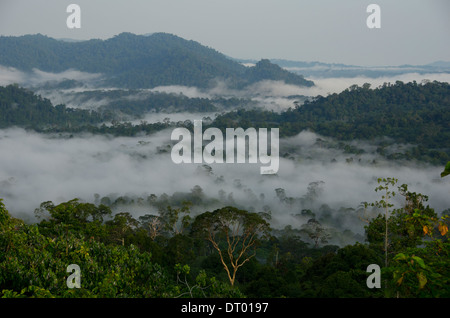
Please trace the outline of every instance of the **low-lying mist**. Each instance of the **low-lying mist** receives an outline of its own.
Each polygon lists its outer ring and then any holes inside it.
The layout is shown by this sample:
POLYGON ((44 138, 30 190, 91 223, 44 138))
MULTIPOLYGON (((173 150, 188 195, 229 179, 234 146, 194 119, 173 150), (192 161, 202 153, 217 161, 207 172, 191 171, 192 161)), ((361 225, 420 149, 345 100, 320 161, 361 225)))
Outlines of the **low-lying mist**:
POLYGON ((24 72, 12 67, 8 67, 0 65, 0 85, 4 86, 16 83, 20 85, 31 87, 32 86, 39 86, 45 84, 54 84, 62 82, 62 81, 71 80, 82 82, 86 84, 92 84, 101 78, 103 74, 98 74, 83 72, 73 69, 69 69, 63 72, 57 73, 46 72, 35 68, 30 72, 24 72))
MULTIPOLYGON (((15 128, 0 131, 0 196, 13 216, 21 217, 29 222, 36 222, 33 212, 44 200, 59 203, 78 198, 84 201, 98 203, 99 199, 107 197, 112 202, 121 196, 123 204, 113 205, 115 212, 130 212, 136 217, 147 214, 157 214, 157 208, 143 203, 150 195, 174 197, 196 192, 203 200, 192 208, 194 213, 210 210, 226 205, 234 205, 255 212, 271 211, 273 228, 283 228, 286 224, 298 229, 313 215, 325 225, 341 233, 349 229, 353 234, 345 238, 335 238, 335 244, 351 243, 361 238, 364 231, 360 208, 363 201, 371 202, 381 199, 375 191, 378 177, 394 177, 399 179, 398 185, 407 183, 410 191, 419 192, 429 196, 429 204, 439 213, 450 207, 450 180, 439 178, 442 168, 412 163, 387 161, 378 156, 370 144, 355 141, 358 147, 367 150, 361 155, 350 154, 332 146, 334 140, 305 131, 296 136, 280 140, 280 167, 277 175, 260 175, 260 164, 176 164, 171 161, 170 148, 174 143, 170 139, 171 131, 167 130, 150 136, 115 138, 88 134, 71 136, 38 134, 15 128)), ((403 201, 398 197, 398 205, 403 201)))
MULTIPOLYGON (((277 175, 260 175, 260 164, 174 164, 169 153, 174 142, 170 140, 171 130, 162 131, 150 136, 132 137, 114 137, 84 134, 76 135, 39 134, 17 128, 0 130, 0 194, 11 214, 32 223, 36 221, 33 212, 43 201, 52 201, 56 204, 77 198, 87 202, 110 202, 114 212, 130 212, 136 217, 148 214, 158 214, 158 209, 149 201, 167 199, 173 202, 194 195, 201 199, 191 208, 194 214, 232 204, 253 212, 266 212, 270 214, 273 228, 283 228, 286 224, 298 229, 313 216, 335 232, 330 243, 341 245, 363 240, 365 222, 361 220, 361 202, 372 202, 381 198, 374 190, 379 177, 394 177, 399 179, 398 185, 408 184, 409 190, 430 196, 428 204, 439 213, 450 207, 450 178, 440 178, 441 167, 405 161, 389 161, 377 153, 375 144, 356 140, 347 144, 364 152, 352 152, 340 146, 338 141, 306 131, 293 137, 280 139, 280 165, 277 175)), ((214 89, 202 90, 194 87, 170 86, 141 90, 136 94, 127 93, 110 96, 124 96, 131 102, 156 92, 179 94, 192 98, 240 98, 253 100, 259 107, 276 111, 281 111, 302 103, 307 97, 337 93, 355 84, 371 83, 373 89, 387 82, 432 80, 450 82, 450 74, 404 74, 393 77, 314 78, 315 86, 309 88, 288 85, 283 82, 261 81, 241 90, 232 90, 223 82, 218 81, 214 89)), ((95 109, 106 106, 113 100, 108 94, 96 95, 95 91, 115 91, 119 88, 100 88, 90 85, 102 77, 98 74, 89 74, 71 70, 58 74, 47 73, 36 70, 29 74, 0 66, 0 85, 15 83, 26 86, 52 101, 54 105, 62 103, 69 107, 95 109), (75 80, 74 87, 56 87, 67 80, 75 80)), ((216 117, 216 112, 201 113, 185 110, 176 113, 160 112, 145 113, 133 122, 181 121, 216 117)), ((390 145, 393 151, 404 149, 411 145, 390 145)), ((396 196, 397 206, 402 206, 402 196, 396 196)))
POLYGON ((213 88, 205 89, 177 85, 161 86, 150 89, 132 90, 129 96, 123 96, 127 93, 114 94, 114 91, 127 91, 121 88, 111 87, 98 87, 103 78, 103 74, 94 74, 71 70, 60 73, 54 73, 44 72, 36 69, 28 73, 9 67, 0 66, 0 85, 6 85, 16 83, 28 87, 37 93, 50 100, 54 105, 61 104, 74 108, 95 109, 106 106, 120 98, 126 98, 131 104, 134 100, 145 99, 151 93, 161 93, 180 94, 190 98, 203 98, 208 99, 221 98, 239 98, 252 100, 260 107, 279 112, 303 103, 306 98, 320 95, 325 96, 329 94, 338 93, 355 84, 359 86, 369 83, 373 89, 385 83, 394 83, 398 81, 408 82, 415 81, 419 83, 423 81, 431 81, 450 82, 450 73, 431 73, 427 74, 415 73, 406 73, 393 76, 368 77, 364 76, 327 78, 321 77, 312 77, 307 79, 314 81, 315 85, 311 87, 302 87, 285 83, 281 81, 264 80, 239 90, 230 88, 226 82, 217 79, 213 88), (107 97, 99 98, 109 91, 113 92, 107 97), (96 91, 103 93, 97 96, 92 93, 96 91), (83 95, 84 91, 90 94, 83 95))

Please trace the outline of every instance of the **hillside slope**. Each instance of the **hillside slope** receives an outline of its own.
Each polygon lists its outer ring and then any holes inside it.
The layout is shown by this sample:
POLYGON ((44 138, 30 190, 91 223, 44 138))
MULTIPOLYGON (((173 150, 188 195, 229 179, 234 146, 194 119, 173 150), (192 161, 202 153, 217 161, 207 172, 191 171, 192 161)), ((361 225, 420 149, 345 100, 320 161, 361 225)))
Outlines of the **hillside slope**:
POLYGON ((276 65, 266 61, 250 69, 211 48, 206 47, 197 42, 183 39, 174 35, 163 33, 156 33, 146 36, 127 33, 122 33, 114 37, 106 40, 93 39, 88 41, 72 42, 58 40, 41 35, 29 35, 18 37, 0 37, 0 65, 11 67, 24 71, 30 71, 37 69, 47 72, 57 73, 70 69, 91 73, 100 73, 104 75, 104 80, 103 84, 126 88, 150 88, 167 85, 175 85, 194 86, 204 88, 214 84, 215 79, 224 80, 230 87, 239 88, 260 80, 281 80, 298 85, 313 86, 313 82, 306 80, 301 76, 285 71, 276 65))

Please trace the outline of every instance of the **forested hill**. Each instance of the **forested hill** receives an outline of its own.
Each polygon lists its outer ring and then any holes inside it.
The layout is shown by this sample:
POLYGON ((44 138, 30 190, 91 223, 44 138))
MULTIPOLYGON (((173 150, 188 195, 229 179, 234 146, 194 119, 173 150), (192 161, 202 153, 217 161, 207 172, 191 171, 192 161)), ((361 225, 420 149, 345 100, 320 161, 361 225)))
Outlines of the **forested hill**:
MULTIPOLYGON (((361 87, 354 85, 338 94, 333 94, 326 97, 318 96, 304 104, 280 113, 258 109, 242 109, 225 113, 217 117, 209 126, 225 129, 235 127, 280 128, 280 136, 293 136, 307 129, 342 141, 363 140, 377 141, 379 146, 378 153, 390 157, 422 160, 444 165, 450 158, 450 84, 440 82, 430 82, 425 84, 396 82, 395 84, 385 84, 372 90, 367 83, 361 87), (412 145, 405 152, 390 154, 386 149, 393 144, 405 144, 412 145)), ((111 127, 96 127, 99 122, 115 120, 113 112, 106 110, 101 113, 85 110, 67 108, 63 105, 53 106, 50 101, 15 85, 0 88, 0 128, 15 126, 31 128, 41 131, 58 131, 75 132, 87 130, 96 133, 109 133, 115 135, 129 136, 145 133, 151 133, 175 125, 175 123, 130 125, 130 123, 118 123, 111 127)))
MULTIPOLYGON (((387 83, 377 88, 371 89, 369 84, 365 84, 361 87, 354 85, 338 94, 333 94, 326 97, 318 96, 302 105, 281 113, 258 110, 241 110, 225 114, 218 117, 212 125, 217 127, 279 127, 281 136, 293 136, 306 129, 341 140, 373 140, 388 137, 395 143, 401 143, 415 145, 406 155, 407 158, 423 159, 440 164, 447 162, 450 158, 450 84, 441 82, 429 82, 421 85, 415 82, 405 83, 398 81, 394 84, 387 83)), ((383 152, 382 146, 379 151, 383 152)))
POLYGON ((228 85, 237 88, 262 80, 282 80, 292 84, 308 86, 314 85, 312 81, 305 80, 302 76, 287 72, 278 66, 265 60, 250 69, 211 48, 206 47, 195 41, 189 41, 171 34, 157 33, 147 36, 128 33, 122 33, 114 37, 106 40, 93 39, 88 41, 74 42, 62 41, 38 34, 15 37, 0 37, 0 65, 16 68, 23 71, 30 71, 35 68, 47 72, 61 72, 70 69, 91 73, 100 73, 106 76, 104 84, 127 88, 149 88, 164 85, 180 85, 202 87, 206 87, 212 84, 215 79, 226 80, 228 85))
POLYGON ((95 124, 110 118, 107 114, 101 116, 97 112, 86 110, 68 108, 64 105, 58 105, 54 106, 49 100, 44 98, 16 85, 10 85, 5 87, 0 87, 0 128, 5 128, 13 126, 36 129, 48 129, 54 127, 69 129, 77 127, 95 124))

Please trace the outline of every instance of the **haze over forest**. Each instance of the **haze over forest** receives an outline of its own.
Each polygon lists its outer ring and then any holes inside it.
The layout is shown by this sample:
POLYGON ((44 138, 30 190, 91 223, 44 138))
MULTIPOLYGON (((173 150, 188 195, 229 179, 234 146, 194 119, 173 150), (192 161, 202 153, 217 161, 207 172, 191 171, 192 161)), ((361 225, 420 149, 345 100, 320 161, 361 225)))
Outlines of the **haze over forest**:
MULTIPOLYGON (((78 198, 83 202, 108 205, 114 213, 129 212, 135 219, 150 214, 157 215, 161 204, 181 205, 184 200, 191 200, 193 215, 227 206, 233 206, 252 212, 270 213, 270 225, 280 231, 287 226, 300 230, 312 217, 331 230, 328 243, 341 247, 366 240, 363 202, 375 202, 380 196, 374 190, 380 177, 399 178, 398 185, 407 184, 409 190, 430 196, 428 203, 441 216, 450 209, 449 179, 439 177, 450 158, 450 63, 444 62, 413 66, 363 67, 349 65, 268 59, 248 60, 228 57, 212 48, 169 34, 159 33, 143 36, 123 33, 106 40, 72 41, 57 40, 39 34, 16 37, 0 37, 0 195, 11 215, 32 223, 37 222, 34 213, 43 201, 51 201, 57 204, 78 198), (174 164, 170 158, 171 148, 176 143, 170 139, 174 127, 191 127, 193 120, 203 120, 205 127, 280 128, 280 168, 276 175, 259 174, 260 164, 174 164)), ((404 204, 404 197, 396 197, 393 201, 398 208, 404 204)))
MULTIPOLYGON (((246 67, 210 48, 167 34, 154 34, 150 36, 138 36, 125 33, 108 40, 94 40, 83 42, 58 41, 44 36, 0 37, 2 69, 0 84, 5 85, 17 83, 50 100, 53 105, 63 104, 70 108, 115 112, 114 116, 138 124, 143 121, 152 123, 169 119, 174 122, 206 118, 214 119, 217 114, 241 108, 259 108, 280 112, 301 104, 307 99, 341 92, 353 85, 371 84, 373 88, 398 81, 449 81, 448 65, 415 67, 413 74, 408 67, 404 72, 393 77, 389 70, 384 70, 384 76, 367 77, 368 68, 360 68, 360 76, 327 78, 326 63, 321 77, 305 79, 300 75, 284 71, 277 65, 265 60, 246 67), (150 47, 149 66, 159 64, 158 56, 168 57, 164 52, 173 52, 173 56, 167 60, 171 67, 161 67, 165 73, 147 71, 139 65, 140 47, 150 47), (137 73, 149 77, 138 87, 116 86, 123 78, 138 78, 137 73), (188 74, 203 57, 210 60, 197 76, 182 77, 183 72, 188 74), (110 52, 110 57, 92 63, 102 52, 110 52), (113 59, 128 54, 126 59, 118 60, 123 66, 114 67, 113 59), (44 52, 44 56, 32 55, 36 50, 44 52), (34 46, 34 50, 24 48, 34 46)), ((211 196, 216 196, 223 185, 209 184, 215 179, 191 175, 188 171, 196 172, 199 167, 183 165, 177 166, 167 161, 167 153, 157 155, 157 151, 170 143, 170 131, 161 131, 154 135, 133 137, 110 138, 80 134, 68 140, 55 138, 51 135, 26 132, 19 128, 4 129, 2 141, 9 152, 2 152, 6 164, 2 165, 3 191, 11 194, 12 210, 30 213, 39 201, 78 197, 91 201, 94 192, 104 196, 114 193, 119 195, 149 193, 159 194, 188 191, 197 183, 211 196), (181 173, 186 174, 184 182, 176 182, 181 173), (52 173, 58 165, 62 171, 52 173), (71 145, 62 152, 62 145, 71 145), (127 183, 130 189, 120 188, 127 183), (25 199, 22 193, 29 193, 25 199)), ((264 190, 257 189, 259 177, 251 165, 227 167, 225 172, 220 165, 212 167, 212 173, 218 177, 227 172, 227 192, 239 197, 243 190, 232 186, 235 179, 245 180, 244 186, 259 196, 262 192, 268 200, 275 199, 275 188, 285 188, 291 196, 303 196, 310 182, 325 181, 323 203, 354 208, 367 197, 374 196, 371 189, 377 177, 403 174, 404 181, 431 195, 442 210, 449 203, 438 180, 440 168, 421 163, 387 160, 377 153, 374 141, 357 138, 347 144, 366 150, 364 154, 356 156, 342 149, 318 147, 316 141, 322 139, 336 145, 341 141, 330 136, 326 137, 305 131, 283 140, 282 144, 300 153, 295 159, 282 159, 276 187, 271 180, 264 190), (409 173, 418 166, 419 174, 409 173), (248 176, 241 179, 243 170, 248 176), (348 164, 349 157, 355 162, 348 164), (327 169, 319 168, 326 163, 327 169)), ((399 147, 405 149, 412 145, 392 144, 391 148, 399 147)), ((317 63, 310 63, 313 70, 317 71, 317 63)), ((309 66, 304 62, 304 72, 309 66)))

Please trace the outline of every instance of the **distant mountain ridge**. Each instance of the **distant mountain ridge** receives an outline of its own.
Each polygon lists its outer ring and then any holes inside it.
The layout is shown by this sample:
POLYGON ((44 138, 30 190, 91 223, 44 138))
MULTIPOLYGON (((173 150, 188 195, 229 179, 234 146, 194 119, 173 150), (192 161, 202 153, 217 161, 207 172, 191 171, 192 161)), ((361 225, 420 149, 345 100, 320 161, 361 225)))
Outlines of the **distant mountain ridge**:
MULTIPOLYGON (((299 74, 306 77, 315 78, 331 78, 352 77, 365 76, 363 77, 374 78, 392 76, 397 76, 410 73, 425 74, 450 74, 450 61, 437 61, 423 65, 411 65, 407 64, 401 65, 371 66, 366 66, 337 63, 327 63, 316 61, 302 61, 279 59, 269 59, 269 61, 292 73, 299 74)), ((258 61, 250 59, 242 59, 230 58, 240 63, 247 65, 255 65, 258 61)))
POLYGON ((31 71, 35 68, 47 72, 59 73, 70 69, 91 73, 100 73, 104 75, 104 84, 127 88, 151 88, 159 86, 174 85, 194 86, 204 88, 211 86, 216 79, 225 80, 230 87, 240 88, 262 80, 275 80, 301 86, 314 86, 313 82, 305 79, 300 75, 291 73, 272 63, 268 60, 263 60, 253 67, 249 68, 227 57, 218 51, 191 40, 187 40, 171 34, 163 33, 155 33, 148 35, 137 35, 130 33, 123 33, 106 40, 95 39, 84 41, 77 41, 57 40, 40 34, 15 37, 0 37, 0 65, 11 67, 24 71, 31 71))
MULTIPOLYGON (((278 59, 270 59, 271 62, 293 73, 302 74, 302 76, 315 77, 350 77, 363 76, 371 78, 375 78, 383 76, 397 76, 402 74, 413 73, 423 74, 450 73, 450 62, 438 61, 424 65, 409 65, 387 66, 368 66, 348 65, 340 63, 325 63, 316 61, 310 62, 294 61, 278 59)), ((252 63, 248 59, 246 63, 252 63)))

